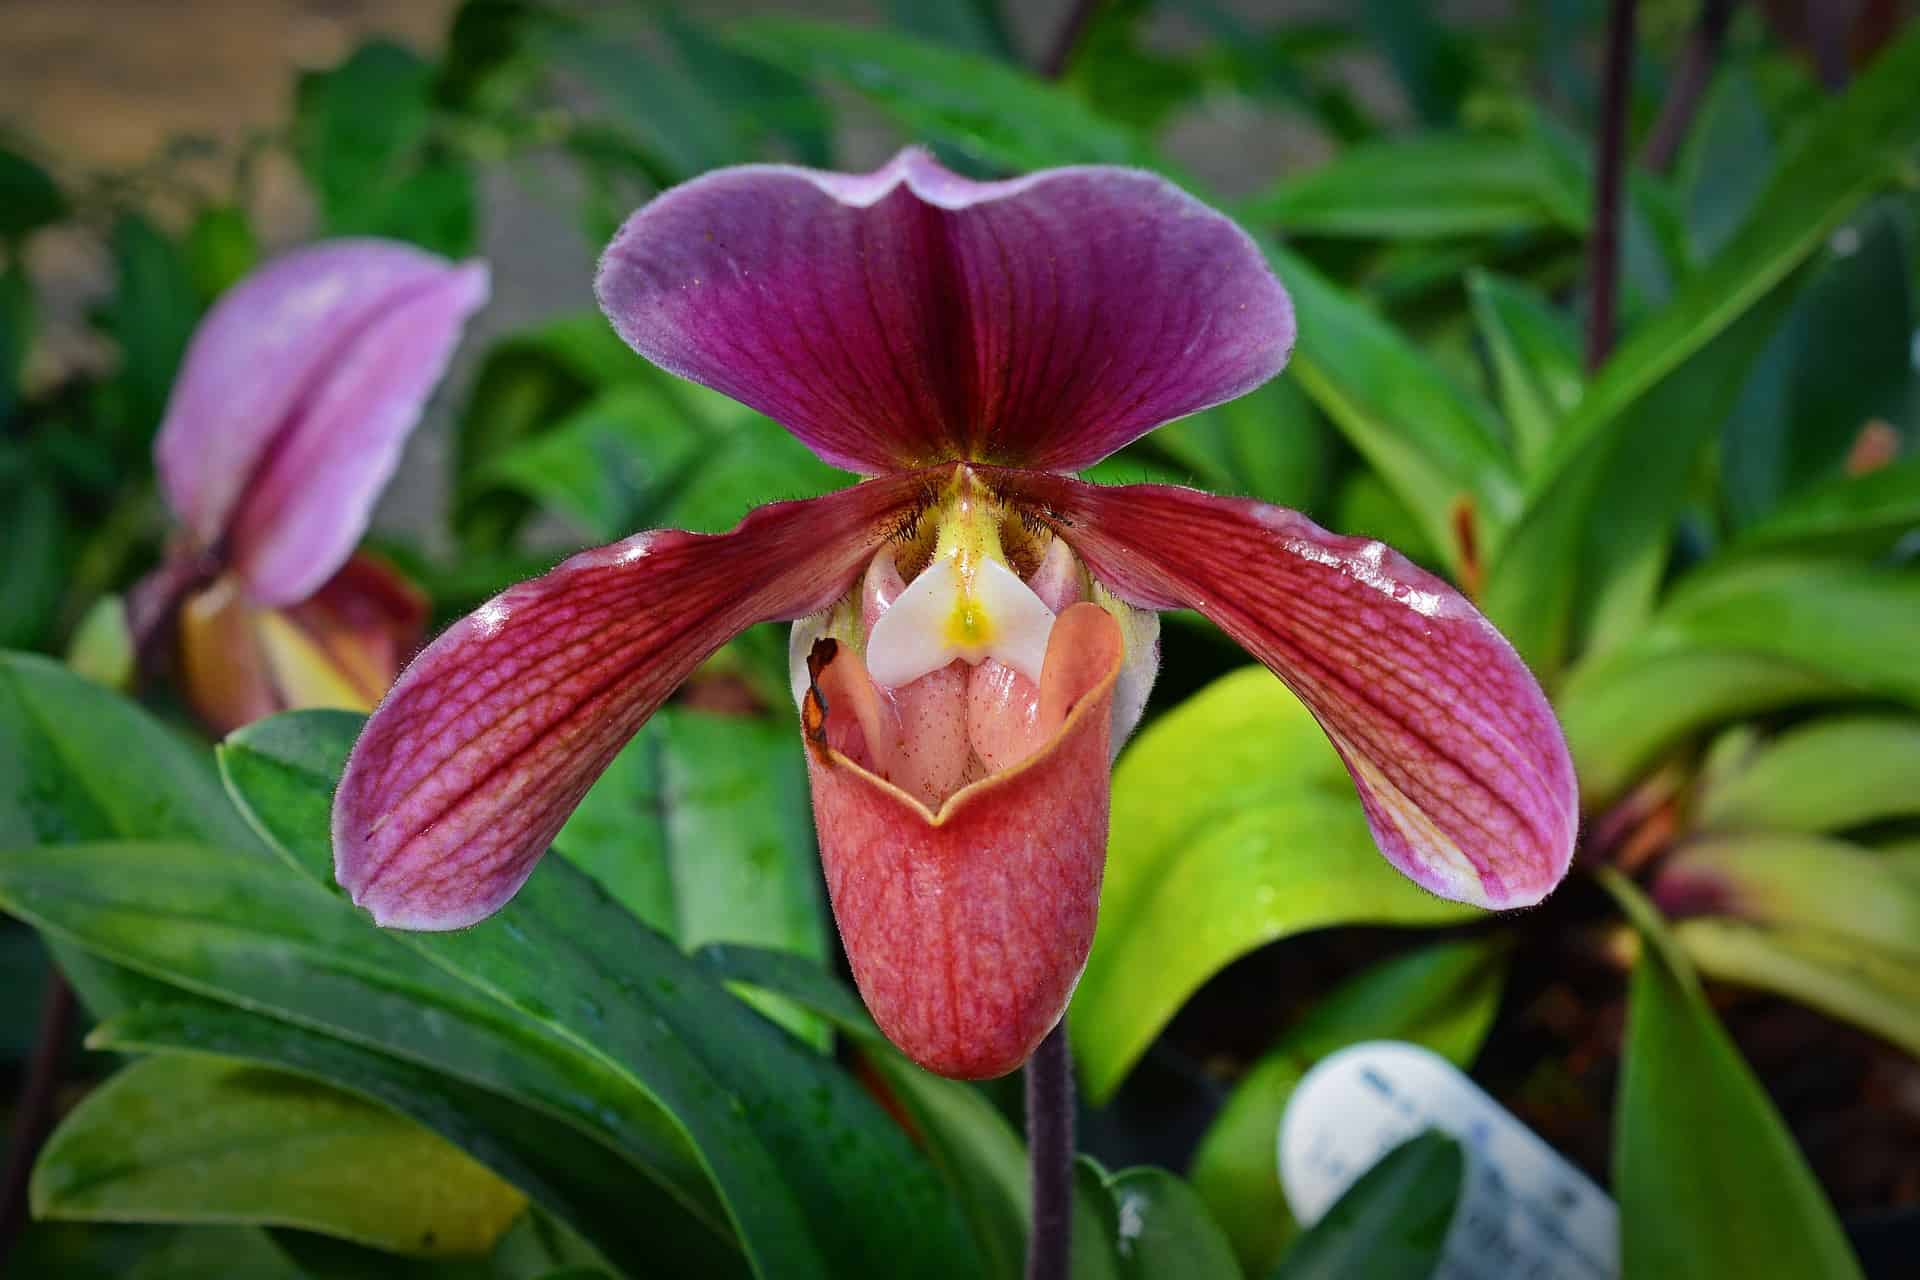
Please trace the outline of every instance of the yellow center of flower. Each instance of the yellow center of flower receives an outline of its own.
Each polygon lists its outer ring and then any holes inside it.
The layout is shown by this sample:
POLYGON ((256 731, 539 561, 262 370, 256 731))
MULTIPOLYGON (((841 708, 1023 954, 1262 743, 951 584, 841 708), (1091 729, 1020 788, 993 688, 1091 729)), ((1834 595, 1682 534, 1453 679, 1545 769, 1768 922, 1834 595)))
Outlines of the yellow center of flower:
POLYGON ((1054 614, 1012 569, 1002 543, 1001 528, 1007 513, 972 473, 963 469, 933 514, 935 537, 930 561, 876 622, 868 640, 867 660, 873 679, 895 688, 958 659, 974 666, 992 656, 1037 682, 1054 614))

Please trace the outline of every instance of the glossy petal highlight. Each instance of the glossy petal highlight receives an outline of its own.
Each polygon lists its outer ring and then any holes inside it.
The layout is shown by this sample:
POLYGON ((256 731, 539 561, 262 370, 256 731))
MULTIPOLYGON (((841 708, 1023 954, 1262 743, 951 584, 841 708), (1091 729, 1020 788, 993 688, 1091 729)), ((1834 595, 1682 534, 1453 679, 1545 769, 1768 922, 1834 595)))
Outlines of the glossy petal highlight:
POLYGON ((1440 896, 1495 909, 1531 905, 1556 886, 1568 867, 1577 829, 1576 779, 1560 728, 1539 686, 1504 637, 1453 588, 1378 542, 1332 535, 1291 510, 1169 486, 1097 487, 1064 477, 993 474, 1012 501, 1020 496, 1072 546, 1099 579, 1125 600, 1150 608, 1192 607, 1205 614, 1286 682, 1325 728, 1356 782, 1375 840, 1397 869, 1440 896))
POLYGON ((831 746, 810 742, 808 761, 823 864, 836 920, 862 997, 887 1037, 923 1067, 953 1078, 988 1078, 1017 1069, 1059 1019, 1085 966, 1095 926, 1107 835, 1111 699, 1124 654, 1120 629, 1103 609, 1083 603, 1066 611, 1056 624, 1042 679, 1039 718, 1047 740, 1023 763, 963 788, 935 813, 858 762, 868 730, 859 709, 871 688, 857 654, 842 645, 819 679, 830 714, 824 732, 831 746))
POLYGON ((1280 370, 1295 338, 1291 303, 1252 242, 1236 225, 1158 176, 1138 170, 1093 166, 1048 170, 1005 182, 975 183, 944 170, 922 150, 908 149, 872 175, 848 175, 771 164, 719 170, 664 193, 628 219, 602 259, 596 292, 619 333, 644 356, 671 371, 715 388, 775 417, 831 464, 868 474, 962 458, 1061 471, 1086 466, 1161 423, 1240 395, 1280 370))
POLYGON ((156 467, 169 503, 202 549, 221 548, 259 603, 284 604, 303 599, 331 577, 350 553, 431 391, 442 375, 466 320, 487 298, 487 271, 481 263, 456 264, 397 242, 345 239, 287 253, 222 296, 194 336, 155 445, 156 467))
POLYGON ((658 705, 715 649, 751 623, 815 613, 843 594, 874 551, 924 500, 925 478, 903 473, 818 498, 759 507, 727 535, 651 532, 575 556, 541 578, 512 587, 440 636, 403 674, 356 743, 334 802, 336 878, 383 926, 447 930, 477 922, 511 898, 587 788, 658 705))

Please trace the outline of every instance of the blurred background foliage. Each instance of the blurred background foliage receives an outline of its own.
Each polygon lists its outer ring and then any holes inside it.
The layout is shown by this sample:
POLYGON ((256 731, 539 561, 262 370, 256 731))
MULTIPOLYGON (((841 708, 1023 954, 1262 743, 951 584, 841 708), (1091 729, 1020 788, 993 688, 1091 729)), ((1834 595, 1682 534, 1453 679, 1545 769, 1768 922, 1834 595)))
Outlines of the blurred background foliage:
POLYGON ((130 701, 100 606, 155 562, 164 530, 149 450, 183 346, 207 303, 276 248, 314 235, 379 234, 496 262, 497 298, 387 502, 376 540, 450 619, 571 549, 655 525, 724 530, 753 505, 845 483, 765 418, 634 358, 589 307, 591 254, 650 193, 716 166, 761 159, 860 169, 914 140, 977 176, 1089 161, 1154 167, 1240 218, 1295 295, 1302 335, 1288 375, 1241 400, 1164 428, 1093 469, 1094 479, 1186 482, 1301 508, 1339 531, 1380 535, 1463 586, 1516 642, 1557 701, 1581 772, 1587 821, 1574 878, 1538 910, 1494 919, 1422 895, 1377 858, 1336 757, 1298 703, 1196 617, 1177 616, 1146 726, 1120 762, 1101 933, 1069 1019, 1084 1093, 1076 1276, 1367 1275, 1383 1239, 1431 1269, 1433 1213, 1459 1191, 1458 1152, 1437 1138, 1400 1151, 1313 1233, 1293 1224, 1273 1162, 1274 1126, 1304 1071, 1340 1046, 1382 1035, 1424 1043, 1461 1065, 1621 1201, 1625 1275, 1895 1275, 1920 1249, 1920 359, 1920 33, 1901 4, 1645 0, 1629 66, 1614 324, 1594 323, 1596 147, 1603 108, 1603 3, 1270 5, 1164 0, 1025 6, 958 0, 856 6, 844 21, 696 6, 464 0, 443 25, 309 56, 274 120, 91 165, 23 123, 0 139, 0 537, 0 825, 5 1069, 29 1093, 48 946, 83 999, 86 1048, 54 1024, 64 1117, 35 1170, 20 1274, 173 1276, 1018 1275, 1028 1213, 1016 1091, 928 1078, 880 1041, 852 994, 823 908, 779 631, 760 627, 726 649, 619 759, 502 917, 460 936, 382 935, 331 889, 326 805, 356 721, 319 711, 262 722, 210 752, 163 688, 130 701))

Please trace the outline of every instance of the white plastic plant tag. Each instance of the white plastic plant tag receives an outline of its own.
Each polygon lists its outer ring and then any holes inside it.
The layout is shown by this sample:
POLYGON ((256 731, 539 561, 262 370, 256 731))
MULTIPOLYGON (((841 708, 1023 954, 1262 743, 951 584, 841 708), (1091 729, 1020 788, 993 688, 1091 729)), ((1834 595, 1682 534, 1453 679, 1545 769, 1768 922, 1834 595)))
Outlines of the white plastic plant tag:
POLYGON ((1395 1146, 1431 1127, 1455 1137, 1466 1151, 1463 1191, 1434 1280, 1614 1280, 1620 1270, 1617 1208, 1610 1197, 1441 1056, 1419 1046, 1394 1040, 1355 1045, 1327 1057, 1306 1074, 1287 1105, 1278 1134, 1278 1170, 1290 1207, 1301 1224, 1312 1225, 1366 1171, 1395 1146))

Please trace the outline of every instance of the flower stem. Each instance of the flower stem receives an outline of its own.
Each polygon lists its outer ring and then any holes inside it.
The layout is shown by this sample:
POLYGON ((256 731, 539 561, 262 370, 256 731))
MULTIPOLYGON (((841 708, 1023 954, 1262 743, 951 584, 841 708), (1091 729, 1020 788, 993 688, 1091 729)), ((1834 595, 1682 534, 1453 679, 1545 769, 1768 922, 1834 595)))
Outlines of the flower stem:
POLYGON ((1700 20, 1691 37, 1661 113, 1641 153, 1641 161, 1648 169, 1664 173, 1671 165, 1688 132, 1725 39, 1736 0, 1706 0, 1700 20))
POLYGON ((1026 1066, 1026 1114, 1031 1167, 1032 1221, 1025 1280, 1065 1280, 1069 1268, 1074 1147, 1074 1095, 1069 1047, 1064 1017, 1043 1041, 1026 1066))
POLYGON ((1615 303, 1619 271, 1620 211, 1624 181, 1627 104, 1634 38, 1636 0, 1613 0, 1609 17, 1600 126, 1595 150, 1595 199, 1589 243, 1589 278, 1590 304, 1585 363, 1590 373, 1604 362, 1613 345, 1615 303))
POLYGON ((0 1184, 0 1271, 28 1218, 27 1192, 30 1174, 40 1147, 51 1127, 60 1081, 61 1070, 76 1010, 72 990, 56 968, 50 972, 44 995, 37 1041, 14 1116, 13 1133, 6 1159, 4 1182, 0 1184))

